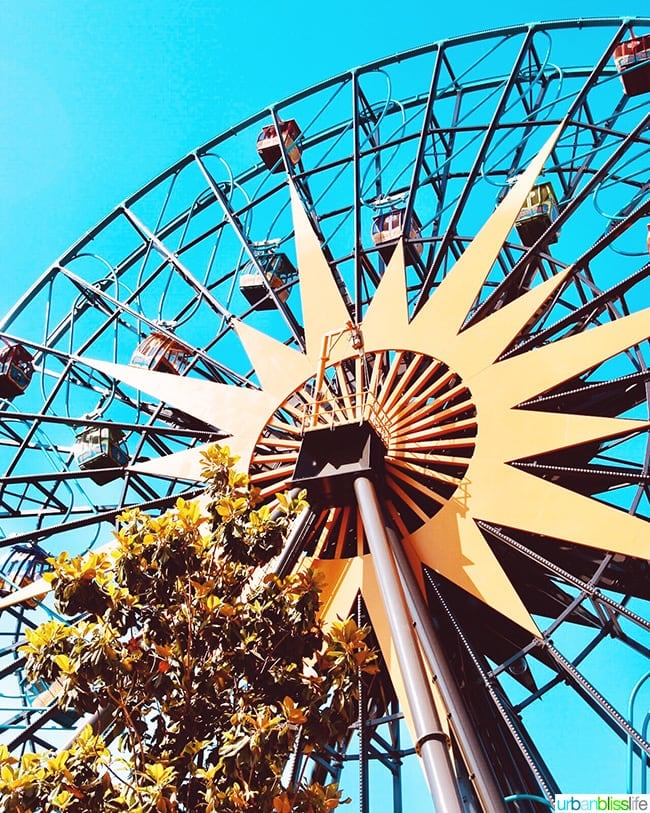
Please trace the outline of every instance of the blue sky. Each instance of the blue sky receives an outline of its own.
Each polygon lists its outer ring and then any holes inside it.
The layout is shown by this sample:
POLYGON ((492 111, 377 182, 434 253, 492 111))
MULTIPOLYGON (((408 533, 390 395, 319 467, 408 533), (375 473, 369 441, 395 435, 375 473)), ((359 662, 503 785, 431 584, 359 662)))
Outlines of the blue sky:
POLYGON ((527 21, 592 16, 639 15, 648 11, 645 0, 633 0, 627 9, 618 0, 547 0, 538 6, 507 0, 496 3, 412 3, 407 6, 388 0, 289 4, 258 0, 199 2, 96 0, 22 0, 21 4, 0 0, 0 237, 3 255, 0 311, 4 313, 22 291, 73 242, 127 196, 197 145, 269 104, 339 72, 374 59, 451 36, 527 21))
MULTIPOLYGON (((0 0, 0 244, 2 248, 0 313, 4 313, 42 271, 117 204, 194 147, 269 104, 353 66, 437 40, 476 31, 535 20, 649 14, 648 0, 546 0, 538 5, 507 0, 496 3, 397 3, 393 0, 291 4, 257 0, 199 2, 195 0, 159 0, 83 2, 79 0, 22 0, 21 4, 0 0)), ((570 739, 564 742, 567 761, 571 751, 570 739)))

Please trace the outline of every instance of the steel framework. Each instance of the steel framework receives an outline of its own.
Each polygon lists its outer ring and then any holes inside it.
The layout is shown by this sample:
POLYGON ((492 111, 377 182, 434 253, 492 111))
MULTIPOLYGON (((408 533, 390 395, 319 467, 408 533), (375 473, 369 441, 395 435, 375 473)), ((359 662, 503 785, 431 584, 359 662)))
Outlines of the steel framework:
MULTIPOLYGON (((427 666, 446 688, 434 705, 461 723, 445 735, 462 810, 522 810, 545 810, 560 786, 585 774, 594 754, 580 749, 597 737, 619 757, 622 778, 629 758, 628 789, 646 786, 647 723, 634 718, 627 698, 641 690, 649 652, 650 448, 648 441, 648 326, 609 346, 607 327, 624 332, 649 301, 650 127, 646 93, 628 96, 612 56, 617 45, 650 30, 650 19, 624 18, 537 23, 458 37, 393 56, 331 78, 266 109, 193 151, 118 206, 46 271, 0 322, 1 336, 33 355, 34 376, 22 395, 0 399, 0 537, 4 548, 85 551, 106 541, 123 507, 139 504, 154 512, 202 489, 187 461, 200 445, 237 434, 203 398, 214 383, 259 394, 281 369, 284 350, 307 355, 327 330, 362 331, 400 242, 381 236, 382 215, 397 215, 409 319, 415 325, 477 242, 482 225, 515 200, 522 176, 541 154, 539 180, 552 184, 558 208, 531 238, 519 218, 503 236, 462 318, 462 337, 543 287, 549 292, 518 326, 494 362, 537 360, 546 348, 599 347, 584 365, 553 378, 516 404, 516 413, 631 421, 629 426, 503 460, 522 477, 576 497, 562 518, 552 522, 531 503, 539 492, 515 485, 508 499, 525 513, 473 511, 481 537, 539 630, 538 634, 433 563, 400 563, 399 539, 410 536, 460 490, 484 430, 474 386, 456 376, 441 350, 413 361, 418 346, 374 346, 363 357, 377 390, 404 394, 430 412, 437 386, 445 387, 444 410, 466 383, 463 408, 442 423, 453 426, 440 477, 425 459, 411 460, 402 479, 393 479, 381 530, 369 531, 375 496, 355 481, 359 509, 317 506, 296 550, 330 559, 361 557, 387 542, 427 666), (136 350, 151 333, 174 344, 185 360, 179 368, 166 350, 166 375, 176 375, 186 396, 168 397, 127 373, 136 350), (333 281, 345 319, 333 326, 305 299, 307 254, 333 281), (91 430, 122 433, 128 462, 106 453, 94 468, 79 466, 79 432, 91 430), (274 164, 255 152, 259 131, 297 121, 295 141, 278 140, 274 164), (278 363, 266 372, 244 353, 253 343, 247 330, 274 338, 278 363), (593 520, 591 537, 575 530, 594 504, 608 509, 606 527, 593 520), (572 725, 573 773, 557 739, 572 725), (630 528, 634 542, 612 538, 630 528)), ((16 750, 62 745, 76 724, 24 684, 18 647, 24 630, 54 612, 47 598, 19 602, 8 596, 0 622, 1 738, 16 750)), ((300 768, 338 776, 344 763, 359 761, 359 810, 370 811, 369 764, 385 766, 394 788, 393 811, 402 811, 401 765, 414 750, 403 742, 394 670, 387 660, 383 679, 361 688, 358 733, 329 747, 300 768)), ((368 380, 357 370, 358 346, 348 360, 333 358, 288 386, 250 462, 252 473, 268 494, 291 479, 295 414, 326 389, 348 417, 368 380)), ((19 579, 6 563, 2 589, 22 588, 39 574, 19 579)), ((436 443, 423 418, 420 440, 430 454, 436 443)), ((163 369, 152 353, 143 376, 163 369)), ((359 595, 353 610, 366 619, 365 596, 359 595)), ((392 464, 390 427, 386 435, 387 470, 392 464)), ((421 755, 432 744, 417 742, 421 755)))

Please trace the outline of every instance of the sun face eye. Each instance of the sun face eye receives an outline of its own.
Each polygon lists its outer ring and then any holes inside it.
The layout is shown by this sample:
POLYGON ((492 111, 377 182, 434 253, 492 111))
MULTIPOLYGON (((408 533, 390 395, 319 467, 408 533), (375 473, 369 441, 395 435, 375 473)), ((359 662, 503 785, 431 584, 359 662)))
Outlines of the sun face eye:
MULTIPOLYGON (((405 753, 397 745, 397 707, 406 715, 411 740, 426 751, 430 731, 419 731, 407 673, 417 669, 401 650, 382 579, 374 520, 380 524, 413 628, 424 684, 437 684, 430 702, 471 785, 477 807, 498 810, 504 797, 552 797, 554 771, 568 791, 583 750, 566 757, 538 710, 561 719, 575 708, 562 694, 569 685, 605 722, 593 741, 611 733, 640 753, 649 752, 642 725, 621 713, 647 665, 650 540, 648 474, 648 299, 647 226, 647 35, 633 35, 626 20, 518 28, 444 43, 339 77, 281 104, 282 119, 265 113, 191 154, 124 204, 64 256, 3 321, 0 525, 21 555, 37 542, 31 570, 14 555, 0 569, 7 632, 16 635, 41 612, 43 551, 100 546, 124 506, 142 504, 155 511, 200 490, 200 452, 209 442, 226 441, 271 507, 279 490, 307 488, 311 507, 291 566, 317 563, 324 575, 322 618, 329 621, 356 611, 369 624, 382 655, 382 672, 368 689, 365 726, 377 738, 362 757, 378 752, 394 772, 405 753), (608 691, 602 652, 629 665, 608 691)), ((44 736, 32 722, 35 704, 11 666, 0 665, 20 702, 19 734, 4 732, 15 748, 44 736)), ((76 721, 57 719, 53 739, 67 740, 76 721)), ((336 770, 325 754, 314 773, 336 770)))

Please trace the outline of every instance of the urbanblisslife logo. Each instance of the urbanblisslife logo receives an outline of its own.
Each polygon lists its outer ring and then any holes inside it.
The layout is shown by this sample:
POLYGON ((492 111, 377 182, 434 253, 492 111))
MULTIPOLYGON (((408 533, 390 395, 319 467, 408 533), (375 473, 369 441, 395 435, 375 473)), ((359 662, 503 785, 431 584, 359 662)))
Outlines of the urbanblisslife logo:
POLYGON ((650 811, 650 794, 560 794, 555 796, 554 811, 605 811, 646 811, 650 811))

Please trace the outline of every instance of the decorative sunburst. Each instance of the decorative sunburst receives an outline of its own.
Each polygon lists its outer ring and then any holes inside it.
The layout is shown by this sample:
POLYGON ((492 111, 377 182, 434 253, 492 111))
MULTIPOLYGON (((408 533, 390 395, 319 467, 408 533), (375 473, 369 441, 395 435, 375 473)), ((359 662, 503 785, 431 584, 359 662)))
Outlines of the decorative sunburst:
MULTIPOLYGON (((648 309, 531 350, 503 355, 570 277, 570 269, 557 274, 481 320, 464 325, 528 195, 563 130, 558 127, 415 317, 409 321, 403 244, 398 243, 360 324, 354 324, 296 190, 290 187, 306 347, 304 354, 239 321, 234 326, 258 376, 260 388, 229 385, 84 358, 81 362, 229 433, 227 442, 268 502, 295 482, 297 461, 305 438, 315 431, 331 432, 332 444, 344 443, 346 426, 366 425, 381 448, 381 495, 386 522, 396 530, 420 586, 424 565, 514 623, 531 639, 540 638, 538 626, 481 531, 480 523, 529 532, 576 545, 607 550, 630 557, 650 558, 650 535, 646 521, 540 477, 515 464, 553 452, 642 432, 649 428, 645 421, 534 410, 528 402, 648 338, 650 313, 648 309)), ((399 698, 408 713, 408 703, 393 653, 393 642, 357 507, 315 496, 315 518, 305 545, 308 563, 316 560, 326 576, 323 615, 347 615, 360 590, 399 698)), ((199 448, 133 465, 132 470, 164 476, 199 479, 199 448)))
MULTIPOLYGON (((648 337, 648 310, 507 358, 499 358, 550 299, 559 293, 571 269, 559 273, 468 328, 463 326, 524 202, 562 131, 560 125, 520 177, 415 318, 408 318, 403 246, 398 244, 361 323, 354 325, 296 191, 291 189, 306 348, 303 354, 240 322, 234 326, 262 384, 260 389, 213 383, 84 358, 82 362, 230 433, 228 443, 268 500, 291 485, 302 440, 309 432, 328 427, 336 444, 336 428, 366 421, 382 443, 385 469, 383 492, 386 519, 397 531, 418 578, 424 564, 537 637, 539 629, 481 532, 478 522, 532 532, 578 545, 602 548, 631 557, 650 558, 650 536, 646 521, 536 476, 513 463, 554 451, 644 431, 647 422, 525 409, 520 406, 648 337)), ((363 588, 375 578, 355 506, 319 504, 311 535, 311 552, 328 575, 325 615, 347 614, 355 593, 361 588, 373 623, 383 612, 375 590, 363 588)), ((135 465, 136 470, 177 477, 198 477, 199 448, 135 465)), ((388 658, 391 641, 380 641, 388 658)))

